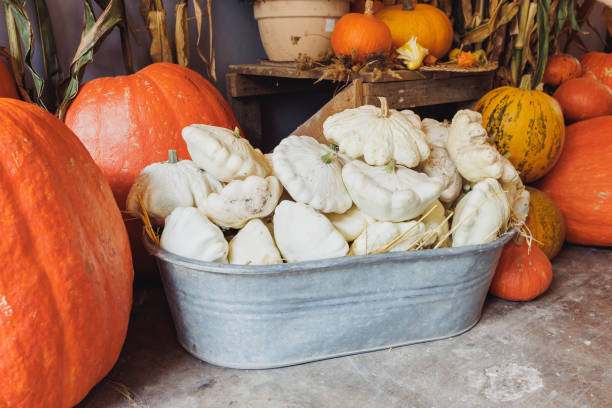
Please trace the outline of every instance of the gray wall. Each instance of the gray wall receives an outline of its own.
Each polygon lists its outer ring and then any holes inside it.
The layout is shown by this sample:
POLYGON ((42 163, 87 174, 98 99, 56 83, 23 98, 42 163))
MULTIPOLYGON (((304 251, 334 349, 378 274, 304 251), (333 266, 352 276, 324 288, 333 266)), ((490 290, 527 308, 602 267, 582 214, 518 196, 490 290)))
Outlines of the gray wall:
MULTIPOLYGON (((228 64, 254 63, 265 57, 251 5, 239 0, 213 0, 214 45, 216 54, 217 74, 216 87, 225 95, 225 76, 228 64)), ((264 136, 266 140, 265 147, 269 149, 309 117, 332 96, 330 92, 314 91, 309 93, 297 95, 284 95, 263 99, 264 136)), ((79 43, 82 26, 83 7, 81 0, 47 0, 62 66, 66 69, 79 43)), ((121 75, 125 73, 122 58, 118 30, 115 29, 103 44, 87 69, 84 79, 88 80, 96 77, 121 75)), ((149 38, 138 9, 139 0, 124 0, 130 20, 140 44, 132 36, 132 44, 135 68, 141 68, 151 63, 148 53, 149 38)), ((195 50, 196 29, 195 21, 190 20, 191 58, 190 68, 203 73, 203 65, 195 50)), ((164 0, 170 26, 170 36, 173 36, 174 0, 164 0)), ((3 9, 0 6, 0 45, 8 46, 3 9)), ((34 66, 42 72, 42 62, 38 47, 34 55, 34 66)), ((32 19, 36 18, 32 0, 27 0, 27 10, 32 19)), ((201 47, 208 56, 207 48, 208 40, 205 36, 201 47)), ((190 16, 194 15, 190 0, 190 16)), ((201 4, 205 5, 206 0, 200 0, 201 4)), ((96 7, 96 14, 101 11, 96 7)))

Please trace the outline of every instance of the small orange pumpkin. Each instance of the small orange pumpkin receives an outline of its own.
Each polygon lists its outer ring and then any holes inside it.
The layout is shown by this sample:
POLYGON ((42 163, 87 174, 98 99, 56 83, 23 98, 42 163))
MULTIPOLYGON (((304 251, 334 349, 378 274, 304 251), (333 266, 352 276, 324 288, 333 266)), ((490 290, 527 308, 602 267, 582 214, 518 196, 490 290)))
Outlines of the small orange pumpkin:
POLYGON ((385 23, 390 29, 393 40, 393 48, 396 49, 400 47, 410 40, 413 36, 417 37, 417 42, 421 45, 429 50, 429 53, 439 59, 445 56, 451 47, 453 39, 453 31, 452 24, 449 19, 443 11, 433 6, 424 4, 415 4, 410 0, 403 0, 401 4, 387 7, 376 13, 376 17, 385 23))
POLYGON ((562 152, 565 136, 564 119, 560 105, 555 99, 543 92, 529 89, 530 78, 526 75, 521 84, 521 88, 506 86, 494 89, 481 98, 475 106, 475 110, 481 112, 483 117, 483 125, 493 139, 500 153, 506 155, 519 172, 523 181, 527 183, 537 180, 546 174, 556 163, 562 152))
POLYGON ((529 214, 526 223, 533 238, 538 242, 534 242, 547 256, 551 260, 556 256, 561 249, 565 240, 566 228, 564 216, 561 210, 547 194, 533 187, 526 187, 530 194, 529 214))
POLYGON ((521 245, 517 245, 513 242, 510 242, 504 246, 495 274, 490 287, 490 293, 505 300, 516 301, 526 301, 531 300, 544 293, 550 285, 553 277, 552 272, 552 265, 548 258, 540 248, 535 245, 529 246, 527 242, 523 241, 521 245))
POLYGON ((363 62, 371 55, 377 54, 390 55, 392 41, 391 34, 388 27, 373 16, 373 0, 367 0, 364 14, 354 13, 349 13, 343 16, 336 24, 332 33, 331 42, 334 53, 339 56, 346 57, 352 57, 355 62, 363 62))
POLYGON ((596 78, 606 85, 612 88, 612 54, 600 52, 588 52, 578 57, 584 73, 590 72, 594 74, 596 78))
POLYGON ((563 83, 568 80, 575 78, 580 77, 582 73, 582 67, 579 61, 574 56, 567 54, 559 53, 550 57, 547 62, 545 70, 543 75, 542 82, 548 85, 555 87, 563 83))
POLYGON ((561 105, 565 119, 569 122, 572 122, 612 114, 612 90, 607 86, 592 77, 585 76, 579 78, 571 79, 560 85, 554 93, 553 96, 561 105))
POLYGON ((10 72, 4 63, 0 60, 0 97, 5 97, 10 98, 19 99, 19 97, 14 83, 13 78, 10 72))

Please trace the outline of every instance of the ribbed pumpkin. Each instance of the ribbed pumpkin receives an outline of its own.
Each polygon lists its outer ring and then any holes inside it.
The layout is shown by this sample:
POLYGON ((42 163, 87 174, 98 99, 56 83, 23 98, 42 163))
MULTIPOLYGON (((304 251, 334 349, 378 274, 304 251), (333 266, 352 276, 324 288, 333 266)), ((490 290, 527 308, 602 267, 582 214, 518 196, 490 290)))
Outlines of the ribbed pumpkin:
POLYGON ((556 256, 561 249, 565 240, 566 228, 564 217, 562 212, 550 197, 541 191, 532 187, 526 187, 530 194, 530 198, 529 213, 526 224, 534 239, 539 242, 534 242, 546 255, 551 260, 556 256))
MULTIPOLYGON (((196 123, 214 125, 233 129, 237 126, 237 122, 227 103, 213 85, 196 72, 176 64, 164 63, 155 63, 130 76, 109 77, 94 79, 83 86, 67 111, 65 122, 84 143, 110 184, 120 209, 124 210, 129 188, 142 169, 151 163, 167 161, 167 150, 176 150, 180 159, 189 158, 186 145, 181 136, 182 127, 196 123)), ((126 220, 138 271, 148 268, 154 271, 154 262, 147 256, 141 241, 141 221, 131 218, 126 220)))
POLYGON ((336 55, 346 57, 352 57, 355 62, 364 62, 369 56, 379 54, 388 55, 391 50, 391 33, 386 25, 374 17, 372 10, 373 5, 372 0, 367 0, 364 14, 354 13, 349 13, 343 16, 336 24, 332 33, 331 40, 333 50, 336 55))
POLYGON ((558 163, 549 174, 537 184, 537 188, 548 194, 564 213, 567 229, 566 241, 586 245, 612 246, 612 116, 602 116, 573 124, 567 127, 567 137, 563 153, 558 163))
MULTIPOLYGON (((519 172, 523 181, 527 183, 534 181, 542 177, 554 166, 561 154, 565 136, 564 121, 561 108, 556 100, 543 92, 535 90, 530 90, 506 86, 494 89, 481 98, 474 108, 483 114, 483 125, 501 153, 506 155, 519 172)), ((522 88, 530 81, 526 78, 522 84, 522 88)))
POLYGON ((584 73, 591 72, 603 83, 611 88, 612 88, 612 54, 600 52, 588 52, 578 57, 584 73))
POLYGON ((612 115, 612 90, 598 80, 587 76, 571 79, 561 84, 554 93, 553 96, 561 105, 564 117, 568 122, 571 122, 588 119, 595 117, 608 115, 612 115))
POLYGON ((0 98, 5 97, 19 99, 19 97, 12 77, 10 72, 4 62, 0 60, 0 98))
POLYGON ((582 73, 582 68, 580 62, 573 56, 568 54, 558 53, 550 57, 547 61, 545 70, 543 75, 542 82, 548 85, 555 87, 570 79, 579 77, 582 73))
POLYGON ((117 359, 126 335, 131 306, 133 273, 128 237, 109 185, 85 148, 71 131, 57 118, 34 105, 13 99, 3 98, 0 102, 0 216, 2 227, 0 246, 0 347, 0 407, 73 407, 107 374, 117 359))
POLYGON ((413 36, 417 37, 417 42, 421 45, 429 50, 429 53, 439 59, 445 56, 451 47, 453 39, 453 30, 451 22, 444 12, 436 7, 425 4, 413 4, 414 2, 410 0, 403 0, 401 4, 387 7, 376 13, 376 17, 385 23, 390 29, 393 40, 393 48, 396 49, 400 47, 410 40, 413 36))
POLYGON ((544 293, 548 288, 552 281, 552 266, 549 260, 539 247, 532 245, 531 249, 525 240, 521 245, 517 245, 513 242, 508 243, 504 247, 493 279, 490 288, 490 293, 505 300, 516 301, 529 301, 544 293))

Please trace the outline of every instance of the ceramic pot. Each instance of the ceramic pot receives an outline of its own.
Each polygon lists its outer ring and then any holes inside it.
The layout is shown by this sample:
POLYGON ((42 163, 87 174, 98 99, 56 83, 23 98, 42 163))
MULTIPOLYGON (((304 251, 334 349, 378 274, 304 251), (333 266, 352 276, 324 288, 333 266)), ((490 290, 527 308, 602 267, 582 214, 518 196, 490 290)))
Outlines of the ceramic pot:
POLYGON ((296 60, 300 54, 306 55, 315 59, 320 59, 332 51, 331 44, 331 34, 338 19, 349 11, 349 0, 265 0, 254 3, 254 16, 258 23, 261 38, 264 48, 269 60, 279 62, 296 60))

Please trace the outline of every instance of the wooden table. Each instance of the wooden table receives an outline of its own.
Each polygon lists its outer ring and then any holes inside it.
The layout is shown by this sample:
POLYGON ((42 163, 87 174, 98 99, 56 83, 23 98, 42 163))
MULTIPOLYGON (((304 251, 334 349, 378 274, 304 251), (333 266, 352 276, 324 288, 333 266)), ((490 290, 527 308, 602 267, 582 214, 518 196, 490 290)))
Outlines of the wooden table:
MULTIPOLYGON (((479 98, 493 87, 493 82, 496 65, 492 65, 478 69, 466 69, 461 72, 440 71, 440 68, 425 67, 418 71, 394 71, 393 75, 387 73, 377 77, 374 73, 354 74, 346 81, 346 85, 334 95, 332 99, 307 121, 298 127, 293 133, 311 136, 323 141, 322 123, 329 116, 342 110, 368 104, 379 105, 378 97, 386 97, 390 108, 403 109, 449 103, 471 101, 479 98)), ((226 76, 228 100, 243 130, 253 145, 261 147, 262 137, 261 112, 260 96, 266 95, 313 90, 315 81, 322 77, 322 69, 298 70, 295 66, 260 63, 262 64, 230 65, 226 76)), ((316 86, 331 87, 335 84, 330 80, 322 80, 316 86)))

